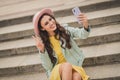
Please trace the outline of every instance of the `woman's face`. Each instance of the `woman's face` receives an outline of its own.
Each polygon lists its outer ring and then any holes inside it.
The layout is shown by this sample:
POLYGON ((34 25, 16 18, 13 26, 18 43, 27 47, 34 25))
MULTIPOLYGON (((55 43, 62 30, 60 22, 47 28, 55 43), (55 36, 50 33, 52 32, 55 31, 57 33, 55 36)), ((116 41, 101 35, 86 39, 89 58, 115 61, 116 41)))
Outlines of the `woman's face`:
POLYGON ((44 15, 42 19, 41 18, 41 22, 42 30, 45 30, 49 33, 54 32, 55 29, 56 31, 56 22, 52 17, 48 15, 44 15))

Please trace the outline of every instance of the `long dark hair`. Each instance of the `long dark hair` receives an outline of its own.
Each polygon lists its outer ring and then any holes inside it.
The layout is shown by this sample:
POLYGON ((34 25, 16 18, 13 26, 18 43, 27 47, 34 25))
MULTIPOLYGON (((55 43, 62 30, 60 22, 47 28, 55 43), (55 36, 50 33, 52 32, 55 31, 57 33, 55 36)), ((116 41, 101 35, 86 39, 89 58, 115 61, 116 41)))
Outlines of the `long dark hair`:
POLYGON ((69 31, 65 30, 56 20, 57 19, 53 18, 55 17, 49 14, 46 13, 42 15, 39 19, 38 24, 39 34, 44 44, 45 48, 47 51, 52 63, 55 65, 56 61, 56 59, 53 54, 53 49, 49 39, 49 35, 47 31, 43 30, 45 31, 41 30, 42 28, 41 24, 39 23, 41 23, 41 19, 42 19, 44 15, 48 15, 49 16, 55 20, 57 29, 53 32, 55 32, 55 37, 56 39, 61 41, 62 42, 61 47, 63 48, 67 47, 68 48, 70 49, 71 48, 70 39, 70 35, 69 31), (66 43, 65 46, 66 47, 63 47, 64 42, 63 39, 64 39, 66 43), (56 36, 59 35, 59 37, 56 36))

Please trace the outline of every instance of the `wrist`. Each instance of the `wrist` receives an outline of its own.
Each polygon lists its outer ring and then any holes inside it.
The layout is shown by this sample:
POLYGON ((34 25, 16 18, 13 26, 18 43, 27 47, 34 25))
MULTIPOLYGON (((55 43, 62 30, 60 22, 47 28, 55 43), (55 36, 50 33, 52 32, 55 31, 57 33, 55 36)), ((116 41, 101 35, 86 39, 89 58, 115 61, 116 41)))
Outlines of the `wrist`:
POLYGON ((88 26, 83 28, 86 30, 88 30, 88 26))
POLYGON ((89 25, 86 27, 84 27, 85 30, 89 32, 90 31, 89 26, 89 25))

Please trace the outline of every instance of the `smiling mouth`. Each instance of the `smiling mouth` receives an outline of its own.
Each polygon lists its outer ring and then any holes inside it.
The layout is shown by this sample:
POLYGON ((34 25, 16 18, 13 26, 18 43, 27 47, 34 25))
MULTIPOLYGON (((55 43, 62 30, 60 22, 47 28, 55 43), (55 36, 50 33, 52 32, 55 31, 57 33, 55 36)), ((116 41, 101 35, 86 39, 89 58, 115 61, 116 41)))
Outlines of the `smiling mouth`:
POLYGON ((54 25, 53 25, 49 28, 54 28, 56 26, 54 25))

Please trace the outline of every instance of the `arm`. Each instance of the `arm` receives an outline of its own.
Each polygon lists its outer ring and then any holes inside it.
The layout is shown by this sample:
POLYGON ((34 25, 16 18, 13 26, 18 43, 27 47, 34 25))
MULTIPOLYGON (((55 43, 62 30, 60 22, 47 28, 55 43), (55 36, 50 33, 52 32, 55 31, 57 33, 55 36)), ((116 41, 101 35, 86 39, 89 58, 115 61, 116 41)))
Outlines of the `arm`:
POLYGON ((46 70, 47 72, 48 70, 48 72, 52 70, 53 66, 53 65, 46 50, 45 49, 44 53, 41 53, 39 49, 39 52, 42 65, 46 70))
POLYGON ((76 38, 85 39, 89 36, 90 31, 90 27, 89 26, 87 31, 84 27, 80 29, 81 28, 76 28, 68 26, 66 26, 65 29, 69 31, 72 37, 76 38))
POLYGON ((53 67, 53 65, 50 59, 46 49, 45 50, 44 45, 41 39, 39 38, 41 37, 39 37, 35 35, 36 36, 32 36, 35 41, 36 45, 37 49, 38 48, 40 56, 40 58, 42 65, 45 69, 45 71, 46 69, 48 76, 53 67))
POLYGON ((77 38, 86 39, 88 37, 90 30, 90 26, 89 28, 87 16, 84 15, 86 14, 80 13, 81 14, 77 17, 79 21, 80 21, 83 26, 83 28, 79 29, 81 28, 75 28, 67 26, 66 29, 70 32, 72 36, 77 38))

